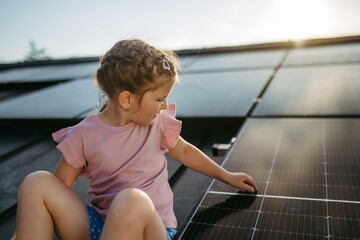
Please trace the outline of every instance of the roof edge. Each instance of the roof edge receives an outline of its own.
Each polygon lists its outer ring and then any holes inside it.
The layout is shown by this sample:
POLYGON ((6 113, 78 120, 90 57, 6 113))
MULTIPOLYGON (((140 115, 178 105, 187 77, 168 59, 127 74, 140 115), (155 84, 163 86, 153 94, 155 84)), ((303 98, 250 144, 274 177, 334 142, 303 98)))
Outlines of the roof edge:
MULTIPOLYGON (((319 38, 291 41, 273 42, 244 45, 228 46, 224 47, 202 48, 192 49, 174 50, 180 56, 184 56, 204 54, 210 54, 232 52, 247 51, 266 50, 290 48, 310 47, 317 46, 333 45, 338 44, 351 43, 360 42, 360 35, 356 35, 352 36, 333 37, 327 38, 319 38)), ((82 57, 76 58, 58 59, 46 60, 27 62, 18 62, 12 63, 0 64, 0 71, 16 68, 36 66, 44 66, 64 64, 85 63, 94 62, 99 61, 99 55, 94 57, 82 57)))
POLYGON ((53 65, 70 64, 86 63, 95 62, 99 62, 99 58, 98 56, 96 57, 84 57, 74 58, 58 59, 42 60, 36 61, 32 61, 16 62, 12 63, 0 64, 0 71, 15 68, 27 67, 40 66, 49 66, 53 65))
POLYGON ((301 40, 291 41, 293 40, 278 42, 273 42, 253 44, 245 45, 241 45, 222 47, 207 48, 197 49, 192 49, 176 50, 175 52, 180 56, 190 55, 209 54, 219 53, 234 52, 245 51, 268 50, 276 49, 293 48, 298 48, 307 47, 320 46, 340 44, 360 42, 360 35, 355 35, 353 36, 332 37, 328 38, 318 38, 301 40))

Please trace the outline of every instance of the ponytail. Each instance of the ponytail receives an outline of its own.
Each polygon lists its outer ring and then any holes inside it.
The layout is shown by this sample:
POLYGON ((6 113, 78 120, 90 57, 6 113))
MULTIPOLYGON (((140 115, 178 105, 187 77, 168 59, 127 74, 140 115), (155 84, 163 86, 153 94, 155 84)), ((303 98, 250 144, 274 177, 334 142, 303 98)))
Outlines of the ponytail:
POLYGON ((105 110, 108 105, 109 105, 109 101, 107 100, 106 100, 101 107, 99 111, 99 113, 100 113, 105 110))

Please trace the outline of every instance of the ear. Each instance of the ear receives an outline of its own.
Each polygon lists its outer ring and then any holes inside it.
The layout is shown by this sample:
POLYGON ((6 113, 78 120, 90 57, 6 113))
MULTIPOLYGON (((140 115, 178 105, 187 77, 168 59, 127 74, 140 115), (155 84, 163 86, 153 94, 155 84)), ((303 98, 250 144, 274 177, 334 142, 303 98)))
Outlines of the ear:
POLYGON ((133 96, 133 94, 128 91, 121 91, 118 96, 118 100, 120 105, 123 110, 128 111, 130 108, 133 96))

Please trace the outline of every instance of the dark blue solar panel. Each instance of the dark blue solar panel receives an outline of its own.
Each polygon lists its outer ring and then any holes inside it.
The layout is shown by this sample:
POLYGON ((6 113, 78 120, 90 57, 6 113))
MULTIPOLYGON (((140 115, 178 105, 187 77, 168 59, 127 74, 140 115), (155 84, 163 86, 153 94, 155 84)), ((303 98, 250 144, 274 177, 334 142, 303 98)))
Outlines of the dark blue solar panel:
POLYGON ((79 78, 90 77, 95 78, 95 74, 99 66, 99 62, 90 62, 92 63, 70 64, 62 65, 58 65, 56 70, 40 76, 36 76, 26 79, 26 81, 53 81, 67 79, 74 79, 79 78))
POLYGON ((17 68, 0 72, 0 83, 7 83, 22 82, 28 80, 26 79, 31 79, 35 77, 39 77, 52 72, 57 71, 55 70, 59 68, 56 66, 35 66, 31 67, 17 68))
POLYGON ((8 70, 0 72, 0 83, 7 83, 34 82, 55 81, 73 79, 94 76, 96 71, 99 66, 99 62, 92 62, 90 63, 82 63, 68 64, 52 66, 45 66, 27 67, 8 70))
POLYGON ((285 50, 269 50, 267 51, 258 51, 223 53, 219 54, 203 55, 197 57, 192 64, 185 68, 185 72, 195 72, 218 71, 231 70, 251 68, 274 68, 278 65, 285 53, 285 50))
POLYGON ((342 65, 301 68, 281 68, 276 74, 273 80, 264 95, 260 104, 255 109, 252 116, 304 116, 313 115, 317 116, 336 115, 342 116, 345 115, 360 115, 360 64, 354 64, 352 65, 342 65))
POLYGON ((177 115, 183 117, 220 117, 245 116, 253 104, 254 99, 259 95, 265 84, 272 74, 272 70, 258 70, 254 71, 243 71, 218 73, 180 74, 180 83, 175 85, 172 93, 168 98, 168 103, 177 103, 177 115))
POLYGON ((325 64, 342 63, 360 63, 360 43, 354 43, 352 44, 346 44, 327 46, 314 47, 304 48, 291 49, 284 63, 284 66, 303 65, 325 64))
POLYGON ((360 162, 360 151, 358 147, 360 142, 360 119, 248 119, 240 134, 236 143, 226 158, 224 166, 227 170, 246 172, 252 175, 259 188, 258 194, 251 194, 240 191, 218 181, 214 180, 185 229, 180 235, 179 239, 339 239, 343 238, 360 239, 360 162))
POLYGON ((72 81, 39 90, 16 98, 3 101, 0 107, 0 119, 49 119, 54 118, 67 119, 71 119, 91 110, 93 106, 98 105, 99 92, 92 79, 84 79, 82 80, 72 81))
POLYGON ((6 129, 1 129, 0 134, 0 158, 9 153, 30 143, 38 139, 46 133, 39 132, 38 130, 29 130, 18 132, 11 128, 4 128, 6 129))

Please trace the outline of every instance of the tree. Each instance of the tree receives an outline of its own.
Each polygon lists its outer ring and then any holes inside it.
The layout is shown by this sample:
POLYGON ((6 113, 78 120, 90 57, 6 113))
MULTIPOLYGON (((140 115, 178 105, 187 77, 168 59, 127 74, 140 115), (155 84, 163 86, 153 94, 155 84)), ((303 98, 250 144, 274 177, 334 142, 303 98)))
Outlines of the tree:
POLYGON ((52 58, 46 53, 46 49, 44 48, 38 48, 35 42, 36 41, 31 40, 29 43, 29 45, 30 51, 26 54, 25 59, 25 61, 36 61, 45 60, 49 60, 52 58))

